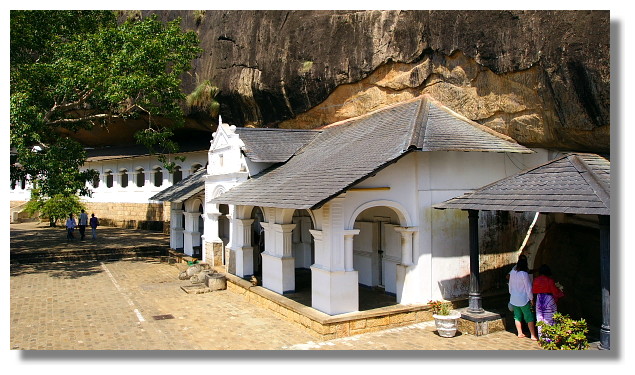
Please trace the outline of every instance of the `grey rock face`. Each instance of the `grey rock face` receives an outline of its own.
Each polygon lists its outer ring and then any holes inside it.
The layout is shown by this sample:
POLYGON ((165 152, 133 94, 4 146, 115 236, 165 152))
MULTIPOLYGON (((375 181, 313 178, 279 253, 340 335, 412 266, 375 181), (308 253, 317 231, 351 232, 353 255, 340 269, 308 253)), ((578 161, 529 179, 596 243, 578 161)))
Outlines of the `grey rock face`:
POLYGON ((222 90, 217 98, 221 105, 220 112, 226 122, 238 125, 301 127, 315 127, 332 122, 339 116, 349 116, 393 102, 402 97, 429 93, 463 115, 518 139, 521 143, 531 146, 567 148, 583 151, 606 152, 610 151, 610 19, 607 11, 213 11, 143 11, 144 17, 156 12, 164 20, 181 17, 183 27, 198 32, 204 54, 193 63, 192 75, 185 77, 184 92, 191 92, 197 83, 208 79, 222 90), (356 110, 348 104, 355 100, 362 105, 356 110), (395 72, 407 72, 394 81, 395 72), (344 114, 337 114, 333 108, 344 108, 344 114), (384 77, 386 68, 392 75, 384 77), (360 90, 368 92, 360 97, 360 90))

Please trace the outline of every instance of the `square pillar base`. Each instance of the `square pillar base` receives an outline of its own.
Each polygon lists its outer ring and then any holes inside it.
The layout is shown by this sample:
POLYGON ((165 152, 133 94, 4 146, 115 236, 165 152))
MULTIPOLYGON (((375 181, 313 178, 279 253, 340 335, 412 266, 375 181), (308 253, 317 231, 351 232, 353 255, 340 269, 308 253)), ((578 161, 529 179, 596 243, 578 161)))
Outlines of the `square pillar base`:
POLYGON ((250 276, 254 274, 253 253, 253 247, 241 247, 236 249, 235 248, 236 270, 236 275, 240 277, 250 276))
POLYGON ((396 285, 396 291, 397 303, 404 304, 418 304, 427 302, 423 295, 423 291, 418 281, 417 265, 410 265, 396 264, 396 271, 397 276, 396 285))
POLYGON ((358 271, 329 271, 315 266, 311 266, 312 288, 312 307, 327 314, 333 315, 359 311, 359 300, 358 271))
POLYGON ((495 312, 485 311, 482 313, 470 313, 467 308, 456 309, 461 313, 461 317, 458 321, 458 330, 461 332, 477 336, 481 336, 496 332, 505 330, 504 316, 495 312))
POLYGON ((280 257, 262 252, 262 285, 263 287, 280 294, 287 292, 295 292, 295 259, 292 257, 280 257))

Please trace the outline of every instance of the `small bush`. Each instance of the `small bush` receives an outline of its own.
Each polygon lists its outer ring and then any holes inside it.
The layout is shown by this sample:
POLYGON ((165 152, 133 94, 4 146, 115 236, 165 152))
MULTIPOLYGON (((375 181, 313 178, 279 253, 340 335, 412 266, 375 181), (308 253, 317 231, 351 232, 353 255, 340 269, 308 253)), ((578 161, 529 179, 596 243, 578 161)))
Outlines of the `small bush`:
POLYGON ((428 304, 432 307, 433 313, 433 314, 438 315, 450 315, 453 305, 449 302, 444 301, 440 301, 436 300, 438 301, 429 301, 428 304))
POLYGON ((539 339, 539 343, 542 348, 548 350, 583 350, 589 347, 588 341, 586 335, 588 332, 587 324, 584 319, 578 320, 574 320, 565 315, 556 312, 553 317, 554 324, 550 325, 543 322, 536 323, 541 329, 541 335, 539 339))

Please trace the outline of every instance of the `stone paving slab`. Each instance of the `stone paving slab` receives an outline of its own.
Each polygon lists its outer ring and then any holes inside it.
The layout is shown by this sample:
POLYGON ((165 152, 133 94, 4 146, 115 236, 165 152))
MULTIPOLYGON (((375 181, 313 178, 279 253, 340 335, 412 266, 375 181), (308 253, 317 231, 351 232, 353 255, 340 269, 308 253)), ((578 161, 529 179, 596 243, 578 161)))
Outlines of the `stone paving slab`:
POLYGON ((225 290, 201 294, 186 294, 180 287, 190 282, 178 280, 178 267, 157 261, 118 261, 114 262, 88 262, 65 265, 57 263, 45 268, 41 265, 14 265, 11 269, 10 349, 31 350, 465 350, 473 349, 532 350, 539 349, 537 344, 528 339, 519 339, 509 332, 501 332, 482 337, 462 335, 449 339, 439 337, 431 324, 425 323, 379 332, 322 342, 296 325, 273 316, 266 310, 251 304, 238 294, 225 290), (173 319, 154 320, 153 316, 172 315, 173 319))
MULTIPOLYGON (((344 338, 322 341, 294 323, 281 319, 262 307, 252 304, 244 297, 229 290, 198 294, 186 294, 180 286, 191 285, 188 280, 178 280, 179 266, 147 259, 143 260, 96 261, 65 263, 12 264, 10 268, 10 349, 17 350, 178 350, 187 352, 201 350, 360 350, 540 350, 539 346, 529 339, 518 339, 514 333, 504 331, 478 337, 462 333, 451 339, 439 337, 431 321, 422 323, 344 338)), ((29 251, 29 224, 11 225, 11 246, 19 237, 22 251, 29 251)), ((145 231, 126 230, 118 233, 118 240, 124 242, 131 238, 142 239, 145 231)), ((46 246, 45 241, 33 241, 33 246, 39 247, 46 246)), ((53 229, 37 228, 43 232, 58 233, 53 229)), ((53 235, 53 241, 57 242, 59 238, 53 235)))

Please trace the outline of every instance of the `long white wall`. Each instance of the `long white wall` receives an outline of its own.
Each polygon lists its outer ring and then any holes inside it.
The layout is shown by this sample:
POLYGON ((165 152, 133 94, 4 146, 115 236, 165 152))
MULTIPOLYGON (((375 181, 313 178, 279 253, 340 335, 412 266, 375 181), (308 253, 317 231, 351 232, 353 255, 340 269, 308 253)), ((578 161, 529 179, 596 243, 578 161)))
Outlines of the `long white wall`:
MULTIPOLYGON (((90 183, 89 185, 93 191, 92 197, 84 197, 87 202, 140 203, 148 203, 148 199, 153 195, 173 185, 173 177, 161 164, 156 157, 140 157, 92 162, 87 162, 82 169, 96 169, 99 173, 99 185, 96 189, 90 183), (142 187, 138 187, 135 173, 141 168, 144 172, 144 183, 142 187), (154 173, 154 168, 160 168, 162 173, 161 184, 155 187, 154 173), (128 173, 128 187, 121 187, 122 180, 121 173, 124 169, 128 173), (109 171, 113 176, 113 186, 108 188, 106 175, 109 171)), ((198 168, 205 167, 207 162, 207 151, 183 154, 187 159, 183 162, 177 162, 177 166, 181 168, 183 180, 194 172, 198 168)))

